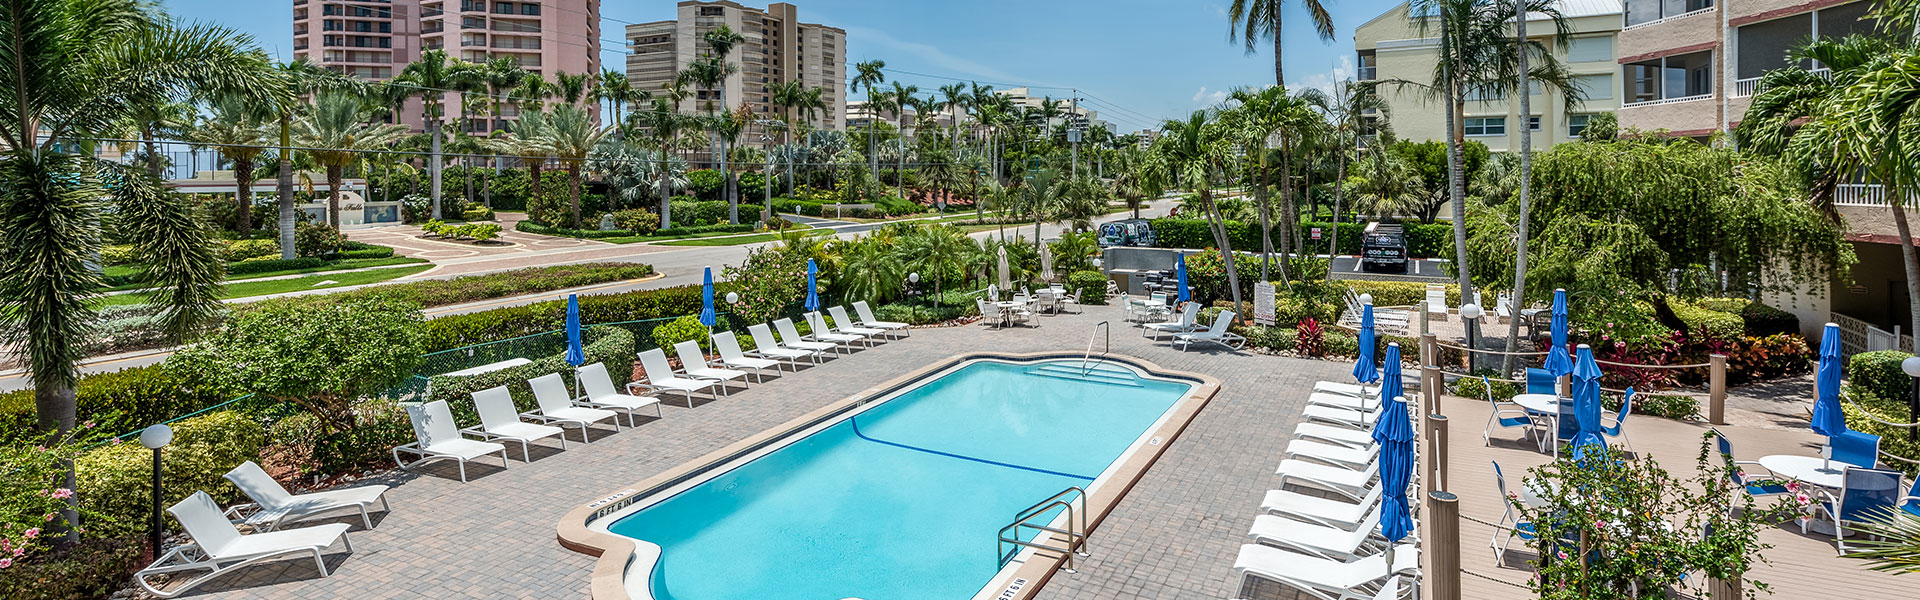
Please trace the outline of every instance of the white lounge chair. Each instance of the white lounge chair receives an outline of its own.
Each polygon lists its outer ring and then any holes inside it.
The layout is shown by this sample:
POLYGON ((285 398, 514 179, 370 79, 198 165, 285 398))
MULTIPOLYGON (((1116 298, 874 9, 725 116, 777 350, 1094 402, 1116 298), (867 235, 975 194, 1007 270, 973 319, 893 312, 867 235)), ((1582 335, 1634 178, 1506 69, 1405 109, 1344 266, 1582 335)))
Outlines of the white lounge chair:
POLYGON ((743 385, 747 385, 746 378, 748 373, 744 371, 712 367, 706 363, 704 352, 696 342, 689 340, 676 343, 674 349, 681 362, 681 372, 690 378, 717 381, 717 387, 723 394, 728 393, 727 381, 741 380, 743 385))
POLYGON ((872 346, 866 336, 848 333, 837 333, 830 327, 821 313, 815 311, 806 313, 802 316, 809 322, 810 331, 806 339, 821 342, 840 344, 851 354, 853 344, 857 342, 865 346, 872 346))
POLYGON ((648 380, 646 383, 632 382, 627 384, 628 390, 647 389, 658 391, 676 391, 685 394, 688 409, 693 407, 692 392, 703 390, 718 396, 719 382, 715 381, 689 379, 675 375, 670 367, 664 352, 657 348, 644 351, 638 354, 642 369, 648 380))
POLYGON ((593 363, 576 368, 576 379, 584 393, 574 400, 576 404, 590 408, 625 412, 629 427, 635 426, 635 412, 649 406, 656 410, 656 419, 664 417, 659 399, 651 396, 639 396, 622 393, 615 385, 603 363, 593 363))
POLYGON ((1312 439, 1330 442, 1351 447, 1367 447, 1376 443, 1371 439, 1370 431, 1348 426, 1338 426, 1319 423, 1303 423, 1296 426, 1293 435, 1294 439, 1312 439))
POLYGON ((885 330, 890 333, 897 332, 904 337, 910 336, 911 328, 910 323, 883 321, 877 319, 868 304, 864 301, 857 301, 852 304, 856 313, 860 317, 859 324, 865 327, 885 330))
POLYGON ((224 516, 213 500, 203 491, 197 491, 168 509, 194 542, 170 549, 150 566, 134 574, 138 585, 155 596, 165 598, 176 596, 220 575, 246 565, 290 554, 311 554, 322 577, 331 576, 322 553, 337 541, 344 543, 349 554, 353 551, 347 535, 350 525, 335 523, 302 528, 242 535, 224 516), (170 590, 162 591, 147 580, 149 576, 195 570, 209 570, 207 574, 186 581, 170 590))
POLYGON ((886 329, 866 327, 861 326, 851 318, 842 306, 828 307, 828 315, 835 326, 835 330, 844 333, 865 336, 870 342, 881 341, 889 337, 886 329))
POLYGON ((823 353, 830 351, 837 352, 841 348, 840 344, 821 341, 810 341, 801 335, 794 324, 790 319, 783 318, 773 321, 774 327, 778 332, 782 341, 786 347, 805 350, 811 350, 823 353))
POLYGON ((514 405, 508 387, 501 386, 477 391, 472 394, 473 401, 481 421, 480 425, 464 429, 461 432, 479 436, 489 441, 516 441, 523 446, 523 460, 530 463, 530 441, 558 435, 563 449, 566 443, 564 428, 522 421, 514 405))
POLYGON ((1244 346, 1246 340, 1243 336, 1227 331, 1228 327, 1233 323, 1236 316, 1234 311, 1222 311, 1216 317, 1213 322, 1207 330, 1178 334, 1173 338, 1172 345, 1183 345, 1183 350, 1198 342, 1212 342, 1236 350, 1244 346))
POLYGON ((619 427, 618 414, 611 410, 587 407, 576 405, 573 395, 567 390, 564 380, 558 373, 551 373, 527 381, 536 398, 536 410, 520 414, 521 416, 564 427, 569 424, 580 427, 584 442, 591 442, 587 435, 591 424, 603 420, 611 420, 617 431, 619 427))
POLYGON ((779 372, 780 361, 772 359, 747 357, 742 351, 734 333, 728 330, 712 334, 711 338, 720 356, 720 364, 726 367, 736 369, 751 369, 756 383, 761 382, 764 370, 771 368, 779 372))
POLYGON ((1356 527, 1380 501, 1383 486, 1372 485, 1358 502, 1354 503, 1281 489, 1268 491, 1262 500, 1262 511, 1269 514, 1283 515, 1309 522, 1344 528, 1356 527))
POLYGON ((1199 302, 1187 302, 1182 310, 1177 320, 1168 322, 1145 324, 1142 328, 1143 337, 1151 339, 1157 339, 1163 334, 1170 334, 1174 335, 1192 332, 1197 329, 1196 320, 1200 307, 1199 302))
POLYGON ((1377 406, 1374 410, 1366 411, 1316 405, 1309 405, 1302 410, 1302 414, 1310 421, 1318 421, 1356 429, 1371 429, 1380 411, 1377 406))
POLYGON ((1294 440, 1289 442, 1285 450, 1285 458, 1310 458, 1334 466, 1351 469, 1361 469, 1377 460, 1379 449, 1377 445, 1357 448, 1308 440, 1294 440))
POLYGON ((230 507, 225 514, 230 518, 250 526, 257 532, 273 531, 283 525, 340 509, 358 509, 366 528, 373 528, 368 510, 376 501, 381 504, 381 510, 390 510, 383 495, 390 487, 383 485, 371 485, 314 492, 296 496, 291 494, 253 461, 246 461, 223 476, 254 502, 230 507))
POLYGON ((416 465, 438 459, 455 459, 458 463, 461 480, 466 483, 465 462, 498 452, 502 457, 504 469, 509 461, 506 447, 502 444, 465 439, 458 431, 446 401, 437 400, 406 408, 417 438, 416 442, 401 445, 392 449, 394 460, 404 469, 410 469, 416 465), (421 459, 410 464, 403 462, 398 454, 403 450, 419 455, 421 459))
POLYGON ((1399 574, 1419 572, 1419 556, 1417 546, 1410 544, 1396 545, 1392 552, 1373 555, 1351 562, 1344 562, 1312 556, 1259 544, 1246 544, 1241 547, 1233 568, 1242 591, 1249 578, 1262 578, 1298 589, 1322 600, 1390 600, 1399 596, 1399 574), (1387 557, 1390 553, 1393 558, 1390 566, 1387 557))
POLYGON ((813 363, 818 364, 821 351, 814 349, 804 349, 781 346, 778 340, 766 324, 757 324, 748 326, 748 330, 757 348, 747 354, 750 356, 781 360, 793 363, 797 372, 799 358, 806 357, 813 363))
POLYGON ((1256 543, 1295 550, 1314 556, 1346 562, 1376 553, 1383 549, 1384 540, 1374 544, 1368 543, 1379 526, 1380 505, 1375 503, 1357 527, 1341 528, 1299 521, 1280 516, 1270 515, 1257 515, 1247 535, 1256 543))
POLYGON ((1378 396, 1365 397, 1316 392, 1311 394, 1306 402, 1310 406, 1320 406, 1352 410, 1369 411, 1376 409, 1379 404, 1378 396))
POLYGON ((1446 286, 1439 284, 1429 284, 1426 288, 1425 307, 1429 320, 1442 321, 1447 321, 1449 317, 1449 311, 1446 298, 1446 286))
POLYGON ((1379 392, 1379 385, 1366 385, 1329 381, 1316 381, 1313 391, 1317 393, 1326 393, 1360 397, 1368 397, 1377 396, 1379 392))
POLYGON ((1367 489, 1376 479, 1378 472, 1378 463, 1373 463, 1360 470, 1355 470, 1293 459, 1287 459, 1282 461, 1275 473, 1281 476, 1281 487, 1291 480, 1298 480, 1316 487, 1337 493, 1357 501, 1364 495, 1367 489))

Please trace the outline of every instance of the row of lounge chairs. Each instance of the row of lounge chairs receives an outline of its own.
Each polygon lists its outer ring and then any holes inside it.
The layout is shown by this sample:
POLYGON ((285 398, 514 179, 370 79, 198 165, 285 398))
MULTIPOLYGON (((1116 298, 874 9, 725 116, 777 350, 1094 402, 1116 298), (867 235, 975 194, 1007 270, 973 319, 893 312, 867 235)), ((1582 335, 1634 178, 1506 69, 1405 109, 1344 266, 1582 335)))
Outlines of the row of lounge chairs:
POLYGON ((1143 337, 1157 340, 1164 335, 1171 335, 1170 345, 1186 350, 1196 343, 1211 343, 1237 350, 1245 346, 1246 337, 1227 331, 1237 315, 1234 311, 1221 311, 1208 327, 1202 328, 1196 323, 1200 307, 1198 302, 1188 302, 1183 306, 1177 320, 1157 323, 1146 323, 1141 326, 1143 337))
POLYGON ((1281 478, 1281 488, 1267 492, 1248 536, 1253 543, 1242 545, 1233 568, 1243 593, 1256 578, 1278 583, 1323 600, 1393 600, 1412 597, 1414 585, 1403 585, 1402 576, 1419 576, 1418 539, 1411 538, 1392 545, 1377 534, 1381 518, 1383 487, 1379 475, 1379 449, 1369 433, 1381 411, 1376 387, 1322 381, 1316 384, 1305 410, 1306 422, 1297 426, 1276 472, 1281 478), (1289 484, 1307 491, 1287 489, 1289 484))

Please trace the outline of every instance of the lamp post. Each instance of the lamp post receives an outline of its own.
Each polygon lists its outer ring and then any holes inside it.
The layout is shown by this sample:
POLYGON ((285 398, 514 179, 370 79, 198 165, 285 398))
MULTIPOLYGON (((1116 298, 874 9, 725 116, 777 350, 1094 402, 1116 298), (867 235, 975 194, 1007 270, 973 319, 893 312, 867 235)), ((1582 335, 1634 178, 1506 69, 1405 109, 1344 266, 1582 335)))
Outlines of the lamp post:
POLYGON ((906 294, 909 298, 909 308, 910 312, 909 321, 909 325, 911 326, 917 314, 917 303, 911 299, 918 295, 917 290, 917 285, 920 279, 920 275, 917 271, 909 273, 907 280, 906 294))
POLYGON ((153 452, 152 467, 151 518, 150 523, 149 540, 154 557, 158 557, 161 552, 161 500, 162 448, 170 442, 173 436, 171 429, 166 424, 156 424, 146 428, 139 434, 139 443, 153 452))
MULTIPOLYGON (((1909 397, 1909 407, 1910 423, 1920 424, 1920 356, 1911 356, 1901 362, 1901 370, 1914 379, 1913 390, 1909 397)), ((1920 427, 1908 427, 1909 441, 1920 441, 1920 427)))
POLYGON ((1465 321, 1468 351, 1468 369, 1470 373, 1477 370, 1477 363, 1476 356, 1478 332, 1477 321, 1484 316, 1484 311, 1478 304, 1468 303, 1461 306, 1460 315, 1465 321))

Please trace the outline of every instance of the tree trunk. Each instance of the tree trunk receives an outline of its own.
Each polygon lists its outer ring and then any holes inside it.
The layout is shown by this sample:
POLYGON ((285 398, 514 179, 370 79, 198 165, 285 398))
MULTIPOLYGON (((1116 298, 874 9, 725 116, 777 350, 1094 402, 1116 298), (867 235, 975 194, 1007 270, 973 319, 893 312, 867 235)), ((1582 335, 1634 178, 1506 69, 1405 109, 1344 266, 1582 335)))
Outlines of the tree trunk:
MULTIPOLYGON (((1517 352, 1520 320, 1517 309, 1523 301, 1528 267, 1530 206, 1531 143, 1530 110, 1530 88, 1528 66, 1526 3, 1520 1, 1516 6, 1517 71, 1521 122, 1520 147, 1520 181, 1517 197, 1518 216, 1515 273, 1512 293, 1515 302, 1514 313, 1509 320, 1505 352, 1517 352)), ((1517 357, 1508 353, 1502 373, 1514 373, 1517 357)))
POLYGON ((1295 202, 1292 195, 1291 176, 1291 148, 1284 137, 1282 143, 1279 187, 1282 199, 1282 232, 1280 276, 1283 284, 1290 284, 1290 273, 1287 261, 1291 253, 1300 246, 1297 239, 1298 225, 1297 212, 1294 207, 1295 202))
MULTIPOLYGON (((1916 256, 1916 251, 1913 241, 1913 235, 1902 202, 1894 201, 1889 204, 1900 240, 1900 245, 1905 268, 1907 291, 1909 295, 1909 305, 1911 325, 1910 333, 1920 340, 1920 256, 1916 256)), ((1889 198, 1905 198, 1907 193, 1905 189, 1890 185, 1886 190, 1889 198)), ((1896 340, 1896 349, 1900 341, 1896 340)))
MULTIPOLYGON (((1335 184, 1335 196, 1328 235, 1328 242, 1329 266, 1331 267, 1333 256, 1337 253, 1338 231, 1338 221, 1342 208, 1344 196, 1344 185, 1347 162, 1347 149, 1342 148, 1337 159, 1337 176, 1335 184)), ((1329 279, 1332 279, 1333 270, 1329 268, 1329 279)), ((1356 129, 1354 133, 1356 140, 1360 132, 1356 129)))
POLYGON ((1224 222, 1212 198, 1211 186, 1203 183, 1199 195, 1208 217, 1214 238, 1222 253, 1224 267, 1226 271, 1231 299, 1237 312, 1240 306, 1241 298, 1238 286, 1237 269, 1230 241, 1224 228, 1224 222))
POLYGON ((1464 130, 1462 126, 1463 103, 1459 100, 1461 91, 1459 85, 1450 83, 1448 104, 1449 150, 1449 198, 1451 205, 1455 246, 1455 262, 1462 305, 1471 302, 1473 286, 1468 265, 1466 241, 1467 236, 1465 218, 1465 187, 1463 158, 1464 130))
POLYGON ((532 208, 542 197, 542 173, 543 159, 535 158, 522 159, 527 162, 530 178, 530 195, 526 202, 526 208, 532 208))
POLYGON ((442 219, 442 145, 440 133, 440 126, 437 119, 428 119, 427 127, 431 142, 430 164, 428 164, 430 176, 431 219, 442 219))
POLYGON ((290 156, 290 124, 291 116, 283 113, 281 117, 281 146, 278 161, 277 189, 278 195, 278 224, 281 259, 295 259, 295 232, 296 212, 290 156))
POLYGON ((577 161, 570 161, 566 164, 569 177, 569 203, 572 225, 573 229, 582 229, 580 200, 581 192, 581 164, 577 161))
POLYGON ((1272 23, 1272 44, 1275 84, 1283 87, 1287 84, 1284 80, 1283 64, 1282 28, 1283 22, 1281 12, 1282 2, 1271 1, 1266 4, 1270 12, 1268 20, 1272 23))
MULTIPOLYGON (((77 425, 76 396, 74 386, 50 381, 44 382, 36 380, 34 384, 35 411, 38 429, 47 434, 50 439, 61 439, 77 425)), ((69 545, 79 542, 78 530, 70 525, 79 523, 78 506, 78 494, 66 499, 66 507, 61 510, 62 523, 67 524, 58 532, 63 535, 62 543, 69 545)), ((71 490, 76 488, 74 468, 71 461, 63 462, 65 473, 62 487, 71 490)))
POLYGON ((724 180, 723 193, 729 205, 729 224, 738 224, 738 207, 737 190, 734 177, 729 160, 727 143, 722 139, 719 143, 720 153, 720 165, 724 180))
POLYGON ((235 223, 236 230, 243 236, 251 232, 251 217, 250 213, 252 204, 253 158, 235 158, 234 163, 236 186, 236 202, 238 210, 235 223))
POLYGON ((340 199, 343 167, 336 165, 327 165, 325 169, 327 181, 329 188, 328 211, 328 224, 338 231, 340 224, 340 199))
POLYGON ((1261 281, 1270 281, 1272 256, 1274 250, 1272 240, 1273 231, 1270 219, 1270 203, 1267 193, 1267 178, 1268 172, 1265 163, 1267 152, 1263 141, 1260 151, 1261 164, 1255 182, 1255 189, 1259 210, 1262 250, 1261 281))
POLYGON ((660 187, 660 229, 668 229, 672 227, 670 208, 670 196, 668 166, 669 168, 668 140, 662 140, 661 147, 661 157, 658 172, 660 187))

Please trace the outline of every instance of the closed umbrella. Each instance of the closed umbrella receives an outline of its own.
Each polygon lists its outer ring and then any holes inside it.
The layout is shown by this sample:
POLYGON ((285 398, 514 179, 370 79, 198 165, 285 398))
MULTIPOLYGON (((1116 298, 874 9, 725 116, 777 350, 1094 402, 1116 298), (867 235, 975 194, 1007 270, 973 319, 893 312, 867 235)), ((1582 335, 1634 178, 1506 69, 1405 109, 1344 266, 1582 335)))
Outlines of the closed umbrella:
POLYGON ((704 273, 704 279, 702 289, 703 306, 699 316, 699 321, 704 325, 710 328, 714 327, 717 321, 716 315, 713 282, 711 267, 706 267, 704 273))
POLYGON ((820 305, 820 301, 817 290, 817 275, 818 269, 813 259, 809 259, 807 265, 807 295, 805 301, 805 309, 810 312, 819 310, 820 305))
POLYGON ((1404 395, 1404 385, 1402 379, 1402 368, 1400 362, 1400 354, 1398 343, 1388 343, 1388 345, 1384 359, 1384 371, 1380 382, 1379 398, 1387 399, 1404 395))
POLYGON ((1842 364, 1840 334, 1838 324, 1828 323, 1824 328, 1820 347, 1818 368, 1816 374, 1816 399, 1813 411, 1811 426, 1814 432, 1830 437, 1836 436, 1848 431, 1838 398, 1842 374, 1842 364))
MULTIPOLYGON (((997 250, 997 260, 999 289, 1004 290, 1009 290, 1013 289, 1007 253, 1004 245, 997 250)), ((997 294, 992 300, 999 300, 997 294)))
POLYGON ((1176 258, 1176 264, 1177 302, 1186 302, 1191 300, 1186 264, 1184 260, 1184 254, 1179 254, 1176 258))
POLYGON ((1578 428, 1571 441, 1575 460, 1582 459, 1589 450, 1605 450, 1606 443, 1602 435, 1600 421, 1601 417, 1600 382, 1602 372, 1594 358, 1590 347, 1582 343, 1577 349, 1577 356, 1573 371, 1573 401, 1574 415, 1578 428))
POLYGON ((1358 357, 1354 366, 1353 374, 1357 382, 1364 384, 1373 383, 1380 380, 1378 369, 1375 364, 1375 347, 1377 343, 1376 338, 1374 320, 1373 307, 1370 303, 1363 306, 1363 312, 1358 337, 1358 357))
POLYGON ((565 356, 565 360, 568 364, 576 367, 582 365, 585 361, 582 334, 580 311, 577 295, 569 294, 566 309, 566 332, 568 344, 565 356))
MULTIPOLYGON (((1381 411, 1370 436, 1379 446, 1380 475, 1383 491, 1379 532, 1390 542, 1397 542, 1404 538, 1413 530, 1408 491, 1414 461, 1412 441, 1414 437, 1406 399, 1401 395, 1386 396, 1383 388, 1381 411)), ((1396 382, 1399 377, 1400 350, 1397 344, 1389 344, 1385 354, 1387 376, 1384 386, 1396 382)))
POLYGON ((1053 257, 1049 244, 1040 244, 1039 257, 1041 268, 1040 276, 1042 280, 1050 282, 1055 278, 1055 274, 1053 266, 1053 257))
POLYGON ((1551 346, 1543 368, 1557 378, 1571 374, 1575 366, 1567 353, 1568 321, 1568 306, 1565 289, 1555 289, 1551 313, 1551 346))

